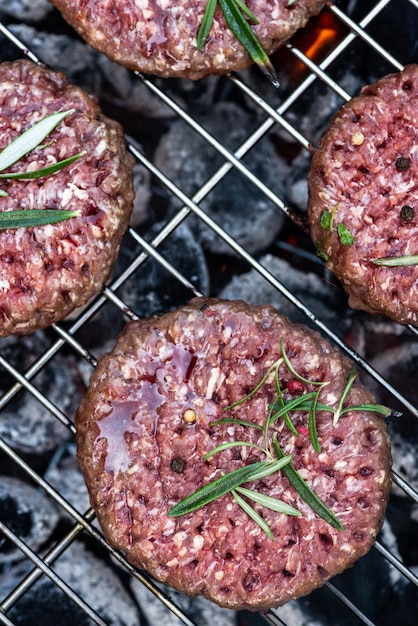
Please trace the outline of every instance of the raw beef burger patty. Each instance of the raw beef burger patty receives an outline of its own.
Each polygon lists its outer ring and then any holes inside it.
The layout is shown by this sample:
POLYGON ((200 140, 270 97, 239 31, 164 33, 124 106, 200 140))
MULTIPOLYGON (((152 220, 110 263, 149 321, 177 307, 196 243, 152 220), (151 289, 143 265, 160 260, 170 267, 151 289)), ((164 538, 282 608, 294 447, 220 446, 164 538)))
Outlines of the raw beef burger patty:
MULTIPOLYGON (((333 426, 331 412, 316 412, 322 453, 315 453, 307 433, 307 414, 292 412, 292 419, 301 434, 295 437, 280 419, 274 428, 284 454, 293 454, 293 463, 321 499, 337 516, 346 529, 338 531, 310 509, 280 471, 246 486, 278 498, 302 511, 299 517, 278 513, 258 505, 253 505, 272 528, 273 540, 240 508, 229 493, 191 513, 176 518, 167 515, 173 505, 203 485, 235 469, 266 458, 258 448, 240 446, 217 453, 204 462, 201 457, 224 441, 241 440, 263 445, 261 430, 239 425, 210 425, 217 419, 232 415, 264 426, 269 404, 275 396, 273 375, 253 397, 229 412, 222 409, 249 393, 258 384, 270 366, 282 356, 279 340, 283 340, 284 350, 297 372, 307 379, 330 382, 321 393, 321 401, 336 406, 346 384, 350 363, 318 334, 291 323, 269 306, 251 306, 244 303, 201 298, 178 310, 150 320, 129 323, 111 353, 102 357, 76 417, 78 457, 95 510, 108 542, 125 552, 130 562, 189 595, 201 594, 224 607, 263 610, 312 591, 368 551, 382 523, 390 484, 390 447, 384 420, 371 412, 348 412, 333 426)), ((285 398, 298 397, 300 383, 283 363, 279 373, 285 398)), ((373 395, 356 382, 348 400, 350 405, 373 401, 373 395)))
POLYGON ((375 314, 384 314, 398 322, 416 324, 418 320, 418 264, 396 267, 374 264, 375 259, 418 255, 418 65, 411 65, 400 73, 389 75, 362 89, 361 93, 342 107, 322 139, 313 157, 309 180, 309 220, 312 238, 328 267, 339 278, 348 294, 350 306, 375 314), (338 230, 343 225, 354 238, 342 242, 338 230))
POLYGON ((0 211, 24 209, 55 209, 80 210, 80 216, 52 225, 4 230, 0 231, 0 336, 28 333, 47 326, 63 318, 76 307, 83 304, 104 285, 118 252, 121 238, 128 225, 133 202, 133 158, 127 153, 121 126, 102 114, 94 97, 77 87, 69 84, 63 74, 40 67, 29 61, 0 63, 0 145, 2 149, 31 126, 53 113, 75 109, 45 140, 42 147, 35 149, 11 167, 10 171, 26 171, 50 165, 86 150, 86 154, 69 166, 52 175, 34 180, 1 181, 1 187, 9 196, 0 198, 0 211))
MULTIPOLYGON (((93 47, 113 60, 134 70, 169 77, 181 77, 197 79, 210 74, 221 74, 246 68, 253 62, 227 26, 219 7, 215 11, 213 25, 206 44, 201 50, 197 50, 196 39, 208 0, 120 0, 116 3, 105 0, 51 0, 71 26, 93 47)), ((291 37, 296 30, 304 26, 310 17, 320 11, 325 4, 324 0, 300 0, 288 7, 288 0, 248 0, 247 5, 260 22, 252 28, 268 55, 291 37)))

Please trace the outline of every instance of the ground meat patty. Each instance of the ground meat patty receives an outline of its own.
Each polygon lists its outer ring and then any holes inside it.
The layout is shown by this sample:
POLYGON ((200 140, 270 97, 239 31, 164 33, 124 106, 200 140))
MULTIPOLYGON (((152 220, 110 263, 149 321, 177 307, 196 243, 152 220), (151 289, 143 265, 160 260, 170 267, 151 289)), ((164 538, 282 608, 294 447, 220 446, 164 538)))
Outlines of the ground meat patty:
POLYGON ((81 210, 81 216, 52 225, 0 231, 0 336, 28 333, 60 320, 76 307, 83 304, 104 285, 117 254, 121 237, 127 227, 133 203, 133 158, 127 153, 121 126, 102 114, 94 97, 77 87, 69 84, 63 74, 53 72, 28 61, 0 63, 0 146, 1 150, 30 126, 53 113, 75 109, 45 140, 43 147, 32 151, 13 166, 10 171, 24 171, 41 168, 85 150, 86 155, 59 172, 36 180, 1 181, 1 187, 9 196, 0 199, 0 211, 22 209, 56 209, 81 210))
POLYGON ((327 265, 339 278, 349 295, 350 306, 376 314, 384 314, 401 323, 418 323, 418 265, 394 267, 376 265, 373 261, 379 258, 418 255, 418 65, 411 65, 401 72, 384 77, 374 84, 363 88, 360 94, 345 105, 336 116, 321 141, 313 157, 309 180, 309 220, 312 237, 327 265), (342 245, 337 229, 342 223, 354 239, 352 245, 342 245), (333 215, 331 229, 324 222, 324 212, 333 215))
MULTIPOLYGON (((316 412, 321 453, 314 452, 307 430, 307 414, 292 412, 292 419, 299 433, 296 438, 280 419, 274 428, 283 452, 293 455, 294 466, 346 527, 343 531, 332 527, 309 508, 281 472, 247 485, 259 491, 279 498, 303 512, 300 517, 284 515, 254 504, 273 530, 273 540, 240 508, 229 493, 192 513, 173 518, 167 515, 173 505, 205 484, 225 473, 264 458, 264 453, 253 447, 230 448, 203 462, 202 456, 224 441, 250 441, 263 447, 262 431, 241 425, 210 425, 213 421, 230 414, 264 426, 269 405, 274 399, 274 376, 249 400, 227 413, 223 409, 253 390, 273 363, 281 357, 280 337, 286 353, 296 371, 306 379, 330 382, 321 392, 321 401, 336 405, 346 384, 350 363, 315 332, 289 322, 270 306, 252 306, 245 303, 202 298, 159 318, 129 323, 112 352, 102 357, 76 416, 78 457, 98 519, 109 542, 125 552, 129 561, 179 590, 192 595, 201 594, 224 607, 263 610, 312 591, 368 551, 382 523, 390 482, 390 448, 384 419, 371 412, 345 413, 334 427, 330 412, 316 412)), ((285 398, 298 397, 300 382, 283 363, 279 375, 285 398)), ((350 405, 373 401, 373 395, 356 382, 349 398, 350 405)))
MULTIPOLYGON (((212 29, 206 44, 201 50, 197 50, 196 39, 208 0, 120 0, 116 3, 108 0, 51 0, 64 17, 89 44, 115 61, 134 70, 169 77, 181 77, 197 79, 209 74, 221 74, 234 70, 244 69, 251 64, 251 59, 227 26, 218 6, 216 10, 212 29)), ((265 51, 270 54, 286 41, 296 30, 305 25, 309 18, 320 11, 324 4, 324 0, 299 0, 288 7, 288 0, 248 0, 247 5, 259 20, 258 26, 254 26, 254 30, 265 51)))

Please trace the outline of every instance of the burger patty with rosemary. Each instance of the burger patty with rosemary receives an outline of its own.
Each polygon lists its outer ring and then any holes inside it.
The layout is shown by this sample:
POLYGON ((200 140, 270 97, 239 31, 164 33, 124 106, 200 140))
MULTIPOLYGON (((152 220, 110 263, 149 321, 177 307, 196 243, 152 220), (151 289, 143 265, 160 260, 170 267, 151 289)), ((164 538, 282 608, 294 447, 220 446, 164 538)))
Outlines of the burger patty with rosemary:
POLYGON ((195 79, 211 74, 222 74, 247 68, 253 61, 270 71, 268 56, 284 43, 315 14, 319 12, 325 4, 325 0, 249 0, 245 2, 238 0, 144 0, 140 1, 124 0, 116 3, 105 0, 51 0, 71 26, 92 46, 113 60, 134 70, 166 77, 181 77, 195 79))
POLYGON ((26 60, 0 63, 0 248, 0 336, 29 333, 57 322, 98 292, 108 277, 118 252, 121 238, 127 228, 133 205, 133 158, 128 154, 121 125, 103 115, 94 96, 69 83, 63 74, 54 72, 26 60))
POLYGON ((190 596, 200 594, 226 608, 264 610, 309 593, 349 566, 370 549, 381 526, 390 489, 390 446, 384 416, 390 414, 358 380, 348 360, 315 332, 290 322, 270 306, 252 306, 243 302, 198 298, 183 308, 149 320, 129 322, 112 352, 101 358, 76 416, 78 456, 93 506, 108 542, 125 553, 131 563, 190 596))
POLYGON ((411 65, 398 73, 385 76, 372 85, 363 87, 360 94, 342 107, 323 136, 313 157, 309 177, 309 221, 312 238, 327 266, 338 277, 349 296, 349 306, 375 314, 385 315, 398 322, 415 324, 418 320, 418 65, 411 65))

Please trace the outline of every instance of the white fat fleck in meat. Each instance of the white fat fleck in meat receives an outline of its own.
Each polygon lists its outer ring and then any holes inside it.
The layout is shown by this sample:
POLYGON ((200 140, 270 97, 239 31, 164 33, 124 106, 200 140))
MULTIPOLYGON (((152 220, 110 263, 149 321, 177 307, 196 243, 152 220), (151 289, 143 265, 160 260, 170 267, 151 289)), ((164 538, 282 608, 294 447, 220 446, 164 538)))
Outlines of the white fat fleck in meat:
POLYGON ((211 368, 206 391, 206 398, 212 398, 215 393, 220 387, 225 379, 225 375, 221 371, 219 367, 211 368))

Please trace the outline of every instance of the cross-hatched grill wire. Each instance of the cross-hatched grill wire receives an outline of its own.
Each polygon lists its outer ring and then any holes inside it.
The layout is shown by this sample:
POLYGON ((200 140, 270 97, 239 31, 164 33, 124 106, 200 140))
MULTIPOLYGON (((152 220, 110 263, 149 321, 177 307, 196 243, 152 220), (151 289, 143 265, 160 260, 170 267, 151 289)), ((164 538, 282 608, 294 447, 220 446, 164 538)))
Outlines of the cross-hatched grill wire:
MULTIPOLYGON (((418 417, 418 408, 382 376, 323 321, 201 208, 200 204, 232 170, 236 170, 291 220, 295 216, 287 201, 269 188, 246 164, 245 156, 258 149, 259 141, 276 125, 307 153, 313 150, 311 141, 288 114, 316 82, 325 85, 342 103, 353 95, 334 76, 332 69, 354 42, 360 41, 385 62, 388 72, 401 69, 404 63, 382 45, 376 32, 371 35, 368 29, 400 0, 381 0, 370 4, 370 9, 356 22, 336 3, 323 10, 332 14, 341 27, 341 32, 330 51, 318 63, 292 42, 285 46, 291 58, 305 66, 303 77, 277 108, 271 104, 240 76, 230 76, 230 83, 264 113, 264 118, 234 151, 227 148, 198 122, 155 80, 138 75, 137 79, 189 126, 223 158, 223 163, 193 195, 188 195, 159 169, 134 141, 129 147, 132 153, 153 175, 157 184, 182 205, 149 240, 131 228, 128 235, 140 248, 139 252, 88 307, 68 325, 57 324, 52 329, 53 341, 22 374, 1 355, 0 366, 14 381, 0 399, 0 410, 4 409, 23 389, 29 393, 73 435, 74 429, 73 419, 37 388, 36 378, 49 364, 53 365, 62 348, 68 349, 92 367, 96 364, 96 355, 84 346, 81 331, 96 313, 109 304, 117 308, 124 319, 136 319, 136 313, 119 295, 120 289, 150 258, 170 273, 170 280, 178 281, 192 296, 200 294, 198 287, 164 256, 163 244, 174 236, 176 229, 193 214, 230 247, 238 257, 257 272, 292 303, 295 308, 353 359, 377 384, 381 386, 414 417, 418 417)), ((54 572, 53 565, 82 533, 86 533, 133 577, 148 588, 161 602, 185 624, 193 626, 194 622, 148 577, 132 568, 121 555, 107 545, 94 523, 94 515, 91 509, 82 513, 66 500, 27 460, 4 441, 0 439, 0 451, 35 485, 72 519, 72 526, 42 557, 31 549, 1 521, 0 531, 26 555, 33 565, 31 570, 5 598, 0 596, 0 623, 14 624, 8 613, 41 577, 46 576, 89 616, 93 623, 104 624, 103 618, 76 592, 54 572)), ((354 623, 374 624, 363 610, 356 606, 356 601, 344 593, 333 582, 327 584, 327 590, 352 611, 354 623)), ((378 541, 374 549, 413 584, 417 585, 417 576, 395 555, 378 541)), ((38 63, 38 57, 1 22, 0 33, 23 55, 38 63)), ((400 476, 395 473, 394 482, 414 502, 418 501, 417 492, 400 476)), ((282 616, 281 608, 269 612, 262 617, 267 623, 291 626, 282 616)), ((418 18, 418 3, 414 0, 401 0, 416 9, 418 18)), ((410 328, 411 334, 416 334, 416 328, 410 328)))

